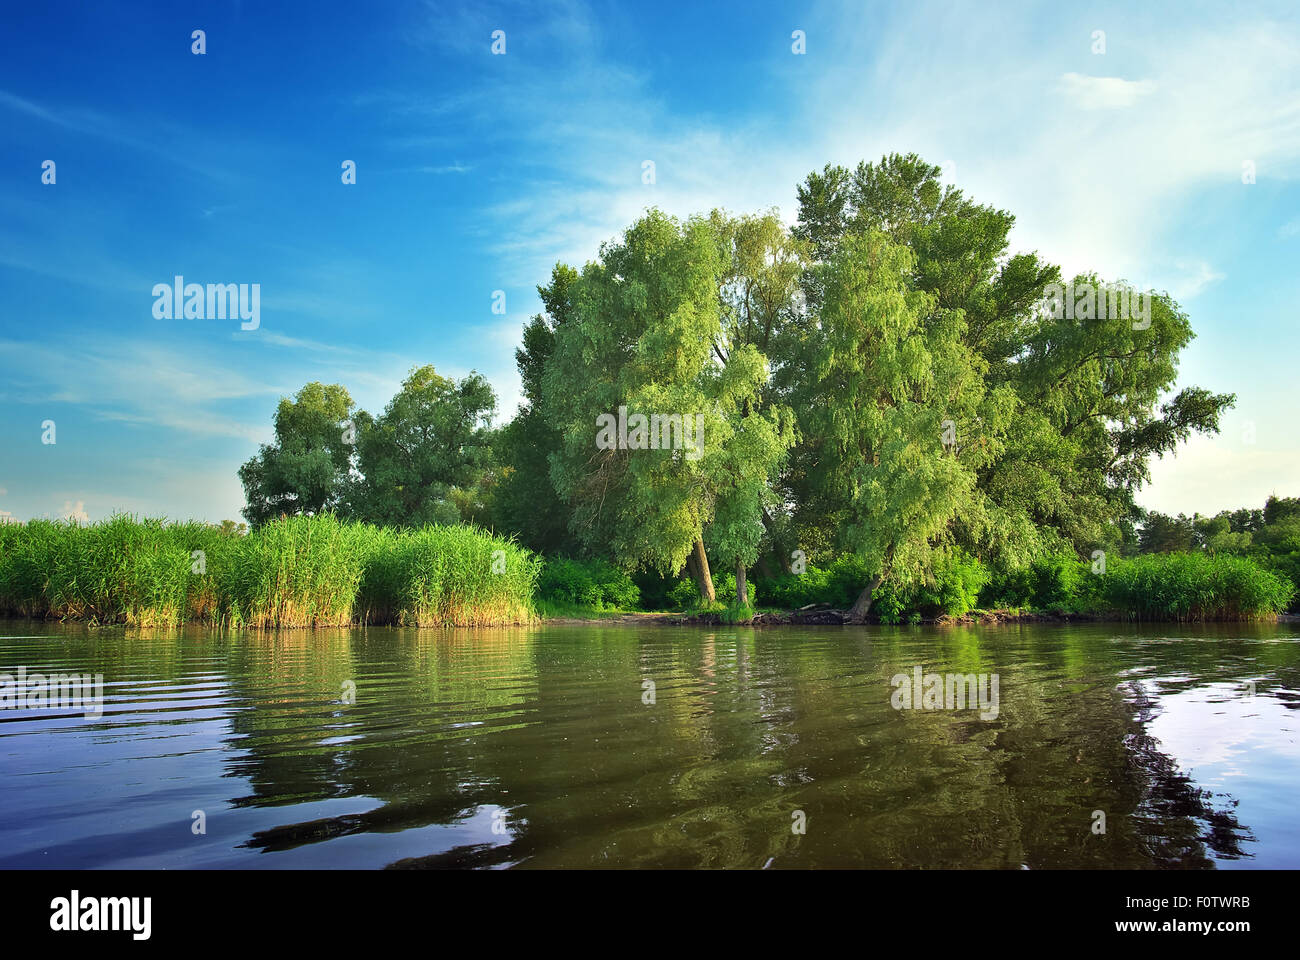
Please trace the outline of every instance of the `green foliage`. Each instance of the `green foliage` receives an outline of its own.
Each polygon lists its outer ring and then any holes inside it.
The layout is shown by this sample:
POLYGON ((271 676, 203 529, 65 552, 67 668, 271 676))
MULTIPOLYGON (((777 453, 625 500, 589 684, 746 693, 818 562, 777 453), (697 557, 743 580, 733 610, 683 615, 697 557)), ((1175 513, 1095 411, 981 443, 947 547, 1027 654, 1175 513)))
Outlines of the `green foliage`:
POLYGON ((581 561, 564 558, 547 559, 543 567, 538 588, 538 596, 543 601, 573 607, 588 607, 598 610, 634 610, 640 605, 640 590, 627 573, 602 560, 581 561))
POLYGON ((465 493, 484 479, 491 460, 490 420, 497 400, 486 379, 473 372, 458 383, 437 374, 431 364, 413 369, 380 418, 364 421, 357 435, 358 465, 362 478, 351 487, 349 515, 377 525, 418 527, 433 523, 450 524, 482 513, 482 504, 465 493))
POLYGON ((257 628, 345 625, 356 622, 426 625, 473 625, 529 621, 541 562, 517 544, 476 529, 457 525, 397 531, 322 515, 274 520, 244 536, 200 523, 177 524, 119 516, 88 526, 46 521, 0 526, 0 610, 17 615, 148 626, 173 625, 189 621, 257 628))
POLYGON ((275 443, 261 446, 258 454, 238 469, 248 505, 242 513, 254 528, 280 515, 310 515, 338 509, 343 503, 354 451, 347 425, 362 427, 369 417, 356 409, 345 387, 312 382, 303 387, 294 398, 281 398, 275 417, 275 443))
POLYGON ((1272 617, 1286 606, 1296 591, 1293 584, 1246 558, 1198 552, 1147 554, 1110 564, 1102 580, 1103 601, 1131 619, 1190 621, 1215 620, 1245 620, 1272 617))
POLYGON ((309 517, 289 517, 264 524, 243 540, 218 574, 226 620, 230 625, 256 628, 345 625, 352 622, 357 594, 367 561, 382 535, 374 529, 355 523, 341 523, 332 513, 309 517))
POLYGON ((954 551, 937 557, 929 576, 916 578, 911 582, 886 581, 876 590, 873 608, 882 623, 916 622, 922 618, 933 618, 941 615, 962 616, 976 607, 978 595, 988 578, 988 573, 979 561, 958 551, 954 551))
POLYGON ((992 571, 989 581, 980 594, 978 606, 985 608, 1029 608, 1070 612, 1082 612, 1094 607, 1093 589, 1096 585, 1089 563, 1079 560, 1069 549, 1041 554, 1030 562, 1014 569, 998 568, 992 571))
POLYGON ((1005 395, 988 396, 983 381, 983 362, 963 341, 965 324, 960 312, 938 310, 931 294, 909 288, 908 279, 917 264, 912 253, 880 231, 846 235, 830 260, 816 269, 816 291, 821 304, 819 335, 808 340, 808 378, 799 391, 802 435, 817 439, 817 468, 808 475, 813 495, 835 519, 842 549, 862 559, 868 584, 890 579, 910 580, 932 565, 932 553, 954 522, 976 511, 977 472, 998 447, 986 431, 1005 420, 1010 410, 1005 395))
MULTIPOLYGON (((809 302, 823 325, 836 323, 837 301, 845 301, 835 266, 866 239, 880 233, 910 253, 906 269, 885 270, 903 279, 895 294, 924 293, 916 328, 928 334, 914 350, 933 349, 937 330, 950 323, 949 357, 978 379, 954 381, 955 391, 929 396, 913 385, 910 400, 930 413, 952 420, 956 428, 955 456, 976 470, 975 488, 946 522, 944 533, 993 562, 1014 568, 1061 540, 1082 554, 1113 537, 1136 514, 1133 492, 1149 479, 1149 459, 1169 452, 1193 432, 1217 431, 1219 414, 1234 398, 1192 387, 1161 403, 1175 383, 1178 354, 1193 336, 1187 318, 1167 296, 1153 295, 1149 322, 1135 327, 1127 317, 1054 316, 1042 307, 1048 284, 1060 281, 1060 270, 1030 254, 1011 254, 1007 242, 1014 219, 1009 213, 969 201, 957 188, 941 183, 939 169, 912 155, 891 155, 852 170, 831 166, 809 176, 798 191, 800 210, 796 235, 810 244, 818 265, 805 280, 809 302)), ((790 481, 800 542, 821 549, 828 545, 826 533, 840 528, 844 491, 827 490, 822 480, 824 442, 835 433, 808 423, 809 404, 821 403, 825 419, 842 418, 866 397, 858 386, 832 379, 825 392, 809 391, 810 402, 795 404, 805 442, 795 453, 790 481)), ((872 282, 859 268, 851 301, 868 328, 889 301, 871 297, 872 282)), ((915 489, 929 482, 923 445, 903 473, 915 489)), ((902 398, 896 380, 882 402, 881 419, 887 419, 902 398)), ((907 490, 884 487, 899 516, 908 512, 907 490)), ((882 370, 906 377, 909 370, 885 350, 882 370)), ((1075 280, 1093 284, 1102 300, 1111 288, 1086 275, 1075 280)), ((879 562, 879 548, 867 542, 865 557, 879 562)), ((876 538, 888 542, 895 538, 886 522, 876 538)), ((853 366, 842 352, 836 355, 843 370, 853 366)), ((876 469, 869 459, 863 473, 876 469)))
MULTIPOLYGON (((716 595, 726 603, 735 605, 737 598, 737 588, 736 577, 734 573, 728 572, 715 581, 716 595)), ((760 591, 757 584, 751 579, 747 579, 748 606, 751 610, 758 605, 760 591)))
POLYGON ((217 616, 217 590, 212 570, 237 548, 242 538, 201 523, 167 524, 161 519, 138 520, 128 515, 116 515, 101 523, 83 527, 73 522, 37 520, 25 525, 0 525, 0 610, 21 616, 70 618, 99 623, 125 623, 142 626, 172 625, 193 617, 217 616))
POLYGON ((758 581, 767 604, 780 609, 797 609, 812 604, 824 603, 841 610, 845 604, 840 598, 842 592, 831 589, 829 572, 809 562, 803 574, 790 574, 758 581))
POLYGON ((359 597, 366 622, 418 626, 476 626, 530 621, 535 617, 533 599, 541 569, 541 560, 516 544, 469 526, 450 525, 398 530, 371 529, 379 542, 371 545, 359 597))
MULTIPOLYGON (((1167 294, 1135 292, 1087 273, 1073 279, 1069 312, 1047 298, 1062 278, 1058 267, 1011 249, 1012 213, 974 202, 915 154, 893 154, 852 169, 830 165, 798 186, 799 222, 789 231, 775 213, 736 217, 721 211, 680 221, 651 209, 580 271, 558 264, 538 292, 546 310, 526 324, 516 358, 525 397, 514 420, 496 432, 487 427, 496 398, 477 374, 456 383, 417 367, 379 419, 354 409, 343 387, 309 384, 276 413, 276 441, 241 469, 255 529, 277 516, 330 512, 395 527, 474 519, 545 555, 584 558, 552 562, 541 575, 545 603, 625 607, 635 584, 647 605, 694 606, 687 589, 712 600, 706 570, 718 575, 716 596, 731 601, 737 567, 768 573, 797 549, 822 561, 799 576, 761 578, 763 601, 787 608, 819 603, 891 620, 964 613, 977 603, 1069 611, 1097 610, 1103 583, 1080 558, 1103 546, 1113 558, 1131 549, 1247 557, 1294 580, 1300 561, 1300 501, 1271 499, 1263 510, 1171 518, 1139 510, 1134 495, 1150 478, 1150 463, 1197 432, 1212 433, 1233 397, 1190 386, 1175 393, 1179 355, 1194 336, 1187 315, 1167 294), (673 449, 637 434, 636 418, 656 415, 703 422, 696 449, 673 449), (1073 297, 1080 290, 1109 307, 1122 293, 1133 315, 1102 312, 1073 297), (626 443, 612 445, 608 420, 626 410, 626 443), (338 434, 348 416, 357 426, 356 454, 338 434)), ((394 540, 383 550, 397 583, 443 583, 442 546, 394 540)), ((394 604, 390 617, 441 618, 442 595, 426 585, 369 598, 394 604)), ((342 583, 352 576, 350 534, 340 529, 338 545, 321 547, 342 583)), ((339 597, 320 594, 299 617, 346 617, 345 588, 339 597)))
MULTIPOLYGON (((980 560, 953 549, 935 554, 931 571, 905 582, 897 579, 884 580, 874 591, 872 611, 882 622, 897 623, 914 614, 918 617, 932 618, 944 614, 961 616, 975 607, 977 598, 989 575, 980 560)), ((865 560, 847 554, 837 558, 825 568, 810 563, 803 574, 778 577, 759 581, 765 605, 786 609, 795 609, 815 604, 823 604, 834 609, 846 610, 851 606, 869 575, 865 560)))
POLYGON ((570 289, 579 275, 572 268, 558 264, 553 269, 550 284, 536 288, 548 312, 533 317, 523 330, 523 345, 514 352, 525 398, 515 418, 498 432, 495 439, 495 456, 498 472, 490 509, 493 526, 518 538, 524 546, 547 555, 573 554, 582 547, 569 528, 569 511, 554 487, 550 471, 550 454, 560 448, 560 432, 546 422, 541 412, 544 370, 554 350, 556 329, 571 318, 570 289))
POLYGON ((707 526, 714 524, 714 542, 725 557, 753 561, 761 531, 760 511, 770 475, 792 439, 792 421, 787 411, 764 407, 761 394, 767 378, 767 361, 753 343, 728 338, 720 292, 729 270, 728 246, 715 221, 694 218, 683 223, 654 210, 624 232, 621 242, 604 245, 598 262, 589 263, 568 289, 569 319, 555 327, 554 345, 541 379, 544 420, 559 434, 559 446, 550 456, 552 482, 571 512, 572 528, 583 544, 629 567, 651 567, 666 575, 678 573, 707 526), (671 447, 666 431, 658 437, 638 436, 633 418, 676 417, 691 426, 691 443, 671 447), (601 422, 626 410, 629 442, 612 444, 612 431, 601 422))
MULTIPOLYGON (((1173 517, 1153 511, 1142 516, 1139 544, 1142 553, 1203 550, 1213 554, 1230 554, 1248 557, 1263 567, 1285 577, 1294 585, 1300 588, 1300 498, 1282 498, 1270 496, 1262 509, 1243 509, 1222 512, 1212 517, 1178 515, 1173 517)), ((1288 609, 1294 611, 1300 610, 1300 589, 1288 609)))
POLYGON ((700 598, 695 584, 691 580, 684 579, 678 581, 668 590, 666 598, 668 603, 673 609, 682 610, 690 609, 699 602, 700 598))

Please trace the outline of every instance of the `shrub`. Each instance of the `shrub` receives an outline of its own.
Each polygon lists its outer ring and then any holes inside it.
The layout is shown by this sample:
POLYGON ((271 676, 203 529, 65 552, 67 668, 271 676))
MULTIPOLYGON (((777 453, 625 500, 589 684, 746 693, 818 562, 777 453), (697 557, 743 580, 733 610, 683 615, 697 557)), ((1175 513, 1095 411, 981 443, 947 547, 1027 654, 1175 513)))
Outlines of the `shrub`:
MULTIPOLYGON (((730 605, 737 605, 736 588, 736 578, 734 573, 728 572, 715 581, 715 595, 719 602, 730 605)), ((751 609, 757 606, 759 591, 758 585, 754 581, 747 579, 747 585, 748 605, 751 609)))
MULTIPOLYGON (((937 557, 930 575, 911 584, 885 580, 872 595, 872 615, 887 623, 897 623, 911 615, 932 617, 942 613, 961 615, 975 607, 976 597, 989 576, 978 560, 958 550, 937 557)), ((784 609, 796 609, 813 604, 823 604, 841 610, 850 608, 872 575, 859 557, 848 555, 837 558, 825 569, 809 563, 802 575, 789 575, 760 581, 765 604, 784 609)))
POLYGON ((668 591, 667 598, 670 605, 675 609, 683 610, 692 608, 698 604, 700 600, 699 590, 694 582, 688 578, 679 581, 668 591))
POLYGON ((761 591, 767 605, 782 609, 797 609, 814 603, 829 603, 830 589, 829 572, 809 562, 802 574, 790 574, 772 578, 766 578, 754 582, 761 585, 761 591))
POLYGON ((1092 574, 1089 562, 1079 560, 1069 549, 1041 555, 1023 567, 1011 570, 1003 569, 993 571, 979 597, 978 605, 987 608, 1011 607, 1016 608, 1058 609, 1074 612, 1093 607, 1095 599, 1093 593, 1098 581, 1092 574))
POLYGON ((640 589, 627 573, 602 560, 580 561, 564 558, 556 558, 545 562, 538 587, 540 599, 566 605, 590 607, 598 610, 636 609, 640 603, 640 589))

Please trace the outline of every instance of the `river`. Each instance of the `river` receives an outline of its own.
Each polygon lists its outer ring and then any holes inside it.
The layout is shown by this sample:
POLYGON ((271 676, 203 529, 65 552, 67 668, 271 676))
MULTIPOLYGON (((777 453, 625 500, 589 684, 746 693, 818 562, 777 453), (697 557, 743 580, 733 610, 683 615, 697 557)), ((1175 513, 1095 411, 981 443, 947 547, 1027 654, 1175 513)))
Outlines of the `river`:
POLYGON ((1300 630, 1293 624, 1134 627, 1120 624, 935 627, 700 627, 567 625, 456 631, 377 629, 221 634, 202 630, 151 631, 0 621, 0 673, 14 678, 0 714, 0 867, 68 868, 585 867, 736 868, 1300 868, 1300 630), (103 697, 92 705, 53 690, 36 700, 38 677, 56 673, 99 677, 103 697), (964 704, 947 674, 970 679, 964 704))

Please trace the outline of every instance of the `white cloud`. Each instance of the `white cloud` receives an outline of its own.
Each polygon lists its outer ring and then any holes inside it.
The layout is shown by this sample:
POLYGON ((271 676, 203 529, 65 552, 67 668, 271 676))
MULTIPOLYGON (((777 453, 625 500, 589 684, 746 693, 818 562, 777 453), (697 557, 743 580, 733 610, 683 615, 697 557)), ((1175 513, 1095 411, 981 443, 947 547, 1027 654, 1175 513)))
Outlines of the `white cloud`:
POLYGON ((89 516, 85 509, 85 501, 78 500, 74 503, 70 500, 65 500, 62 508, 59 513, 60 518, 75 521, 81 523, 89 523, 89 516))
POLYGON ((278 389, 245 375, 229 364, 196 354, 194 350, 176 351, 148 341, 82 341, 75 350, 10 340, 0 342, 0 360, 7 360, 8 374, 16 393, 25 403, 77 404, 104 420, 157 425, 193 433, 244 438, 257 442, 266 438, 267 427, 232 420, 218 412, 221 402, 278 394, 278 389))
POLYGON ((1195 298, 1209 286, 1225 278, 1225 274, 1216 271, 1205 261, 1179 261, 1175 263, 1176 272, 1169 283, 1165 284, 1175 299, 1181 302, 1195 298))
POLYGON ((1094 77, 1071 72, 1063 75, 1061 79, 1061 88, 1066 98, 1072 105, 1085 110, 1120 109, 1131 107, 1156 88, 1152 81, 1132 81, 1114 77, 1094 77))

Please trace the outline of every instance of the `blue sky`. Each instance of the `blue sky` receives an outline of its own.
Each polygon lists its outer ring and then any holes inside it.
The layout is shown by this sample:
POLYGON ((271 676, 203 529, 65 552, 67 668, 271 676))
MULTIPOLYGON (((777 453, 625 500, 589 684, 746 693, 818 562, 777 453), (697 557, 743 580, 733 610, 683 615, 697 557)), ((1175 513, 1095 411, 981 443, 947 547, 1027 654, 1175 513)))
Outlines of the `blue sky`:
POLYGON ((1035 249, 1064 267, 1169 290, 1187 309, 1199 337, 1183 356, 1181 382, 1239 394, 1222 432, 1160 462, 1140 502, 1160 510, 1210 512, 1300 493, 1300 447, 1295 384, 1300 321, 1300 9, 1292 2, 1241 4, 951 4, 312 3, 47 3, 6 6, 0 53, 0 514, 102 518, 116 510, 214 521, 238 517, 244 499, 234 471, 268 438, 275 402, 310 380, 344 383, 363 407, 378 413, 411 366, 429 362, 450 376, 476 369, 494 382, 505 417, 519 401, 512 351, 554 261, 581 264, 652 203, 680 216, 720 206, 739 212, 773 208, 792 221, 796 184, 812 169, 909 150, 943 166, 968 194, 1016 213, 1014 249, 1035 249), (196 283, 260 283, 261 328, 243 333, 235 321, 154 319, 152 287, 179 274, 196 283), (342 161, 356 161, 357 184, 341 184, 342 161), (55 420, 58 442, 42 445, 42 421, 55 420), (41 184, 42 161, 55 160, 57 183, 41 184), (206 54, 190 53, 194 29, 206 31, 206 54), (491 54, 492 31, 505 30, 506 54, 491 54), (506 291, 506 315, 492 313, 493 290, 506 291), (792 53, 792 31, 806 32, 806 54, 792 53), (655 184, 642 183, 642 161, 655 161, 655 184), (1241 182, 1244 162, 1254 163, 1255 184, 1241 182))

